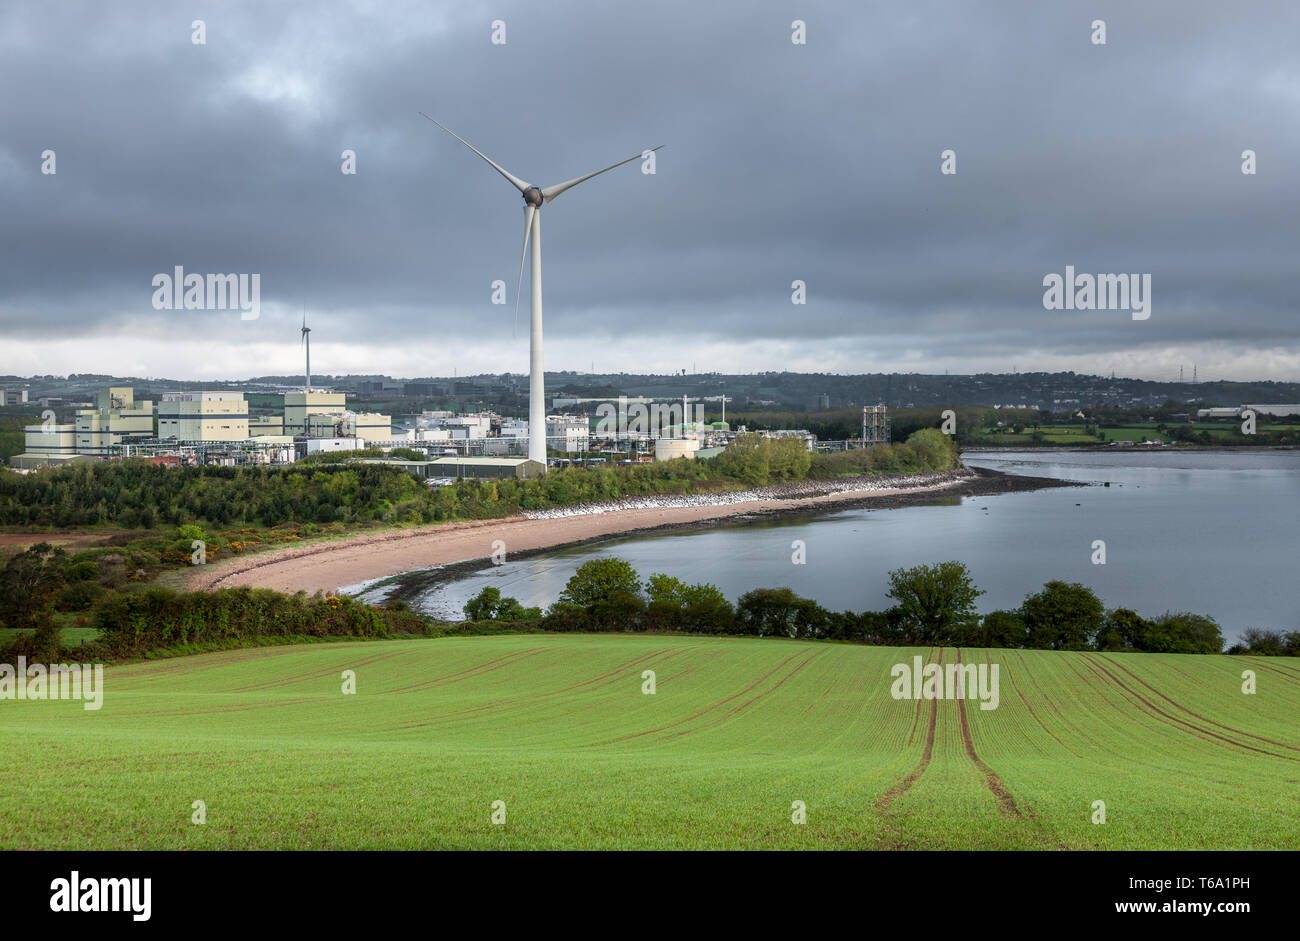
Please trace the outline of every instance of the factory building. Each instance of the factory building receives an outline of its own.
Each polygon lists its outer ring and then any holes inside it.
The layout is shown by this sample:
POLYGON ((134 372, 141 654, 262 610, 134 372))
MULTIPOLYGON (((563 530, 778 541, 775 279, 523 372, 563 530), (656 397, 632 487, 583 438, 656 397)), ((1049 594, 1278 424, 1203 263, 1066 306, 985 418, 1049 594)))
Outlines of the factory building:
POLYGON ((456 479, 491 479, 512 478, 523 479, 536 477, 545 472, 545 466, 540 462, 522 458, 464 457, 439 457, 427 460, 405 460, 388 458, 376 459, 364 459, 362 463, 377 464, 400 467, 411 472, 424 479, 450 482, 456 479))
POLYGON ((340 421, 347 411, 344 393, 314 392, 289 392, 284 395, 283 433, 287 435, 309 435, 309 415, 327 415, 334 416, 334 421, 340 421))
POLYGON ((1258 415, 1268 415, 1276 417, 1300 416, 1300 404, 1246 404, 1243 408, 1252 410, 1258 415))
POLYGON ((390 440, 392 435, 390 416, 377 413, 359 413, 347 412, 341 423, 340 430, 343 435, 355 437, 368 441, 379 442, 386 442, 390 440))
POLYGON ((331 453, 364 449, 364 442, 360 439, 348 437, 312 437, 299 440, 296 444, 297 453, 299 457, 320 452, 331 453))
POLYGON ((307 421, 305 436, 309 439, 324 439, 342 437, 339 433, 340 418, 330 413, 311 413, 306 416, 307 421))
POLYGON ((491 433, 491 413, 479 413, 470 415, 464 415, 443 419, 441 425, 450 432, 453 439, 484 439, 489 437, 491 433))
POLYGON ((265 436, 284 437, 284 421, 283 416, 265 415, 249 416, 248 424, 250 437, 256 438, 265 436))
POLYGON ((75 415, 76 445, 79 454, 94 457, 106 457, 112 454, 114 448, 122 444, 152 438, 154 434, 154 407, 151 401, 134 401, 134 389, 128 387, 108 387, 98 391, 95 409, 81 409, 75 415))
POLYGON ((58 465, 66 463, 79 457, 76 448, 76 425, 72 423, 62 424, 49 423, 24 427, 25 451, 9 459, 12 467, 23 469, 30 469, 45 465, 58 465))
POLYGON ((428 462, 428 476, 436 478, 532 478, 542 475, 546 469, 541 462, 523 458, 477 457, 445 457, 428 462))
POLYGON ((1300 404, 1247 404, 1237 407, 1213 407, 1198 410, 1196 414, 1198 419, 1206 420, 1223 419, 1232 420, 1241 416, 1244 411, 1249 410, 1254 412, 1258 416, 1286 417, 1300 414, 1300 404))
POLYGON ((185 392, 164 394, 158 409, 158 437, 195 442, 228 442, 243 441, 249 438, 248 406, 241 392, 185 392))
POLYGON ((588 421, 584 418, 577 418, 570 416, 549 416, 546 420, 547 426, 546 433, 548 447, 568 452, 588 451, 590 433, 588 421))

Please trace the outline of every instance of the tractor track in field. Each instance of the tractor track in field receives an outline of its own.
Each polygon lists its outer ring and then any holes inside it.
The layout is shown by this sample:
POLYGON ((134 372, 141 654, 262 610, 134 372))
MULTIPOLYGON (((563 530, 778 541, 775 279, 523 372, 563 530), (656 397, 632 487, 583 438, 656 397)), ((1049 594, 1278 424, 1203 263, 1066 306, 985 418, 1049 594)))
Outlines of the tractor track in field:
POLYGON ((177 718, 214 715, 227 713, 246 712, 312 703, 324 703, 336 701, 338 695, 321 695, 291 699, 269 701, 229 703, 193 710, 164 710, 142 711, 134 714, 163 718, 177 718))
POLYGON ((627 670, 639 666, 647 667, 656 662, 660 664, 684 653, 692 651, 696 647, 679 647, 675 648, 664 648, 640 655, 615 665, 610 671, 575 683, 556 691, 558 693, 576 691, 593 684, 606 685, 600 681, 618 677, 627 670))
MULTIPOLYGON (((969 728, 964 699, 959 697, 956 701, 960 724, 960 729, 967 756, 984 777, 986 786, 999 804, 999 809, 1003 816, 1016 817, 1023 816, 1013 796, 1002 780, 977 754, 969 728)), ((956 650, 956 664, 961 665, 960 648, 956 650)))
POLYGON ((706 707, 696 713, 665 726, 633 733, 613 739, 594 744, 598 746, 613 744, 669 730, 699 718, 746 694, 759 686, 785 667, 792 660, 805 651, 799 651, 782 660, 777 666, 738 692, 706 707))
MULTIPOLYGON (((542 693, 508 697, 433 716, 425 721, 400 726, 405 729, 426 727, 439 721, 456 717, 468 717, 479 718, 495 709, 509 709, 521 703, 536 704, 545 699, 588 687, 582 692, 589 692, 618 681, 629 669, 655 663, 660 664, 694 648, 664 648, 623 661, 607 672, 560 689, 542 693)), ((664 678, 661 683, 691 671, 687 670, 680 674, 664 678)))
MULTIPOLYGON (((879 797, 875 803, 875 810, 882 815, 887 815, 893 802, 907 791, 920 778, 927 768, 931 760, 936 733, 938 706, 938 699, 931 701, 930 718, 922 757, 915 769, 879 797)), ((942 666, 942 648, 939 648, 936 665, 942 666)))
MULTIPOLYGON (((1184 721, 1162 713, 1139 696, 1130 691, 1114 677, 1109 675, 1088 660, 1082 659, 1083 664, 1091 674, 1091 678, 1072 662, 1070 666, 1084 681, 1089 687, 1104 697, 1107 692, 1117 689, 1128 693, 1139 701, 1140 705, 1135 706, 1138 713, 1152 716, 1166 725, 1170 725, 1177 731, 1192 735, 1212 744, 1219 744, 1198 728, 1184 721)), ((1125 700, 1127 705, 1134 706, 1131 701, 1125 700)))
POLYGON ((1235 734, 1300 753, 1300 747, 1281 742, 1261 736, 1217 722, 1189 709, 1168 696, 1123 666, 1105 655, 1100 655, 1100 658, 1110 663, 1118 669, 1122 670, 1139 683, 1166 701, 1201 721, 1235 734))
POLYGON ((720 723, 746 710, 756 702, 769 696, 801 670, 805 666, 825 653, 825 649, 815 651, 801 661, 772 686, 756 695, 731 711, 720 717, 696 727, 684 730, 665 737, 667 739, 688 735, 720 723))
MULTIPOLYGON (((1075 757, 1082 760, 1083 756, 1077 753, 1043 722, 1017 683, 1016 691, 1029 714, 1048 735, 1075 757)), ((1013 651, 1017 656, 1021 666, 1025 666, 1023 658, 1018 651, 1013 651)), ((1021 672, 1025 675, 1029 675, 1031 671, 1026 668, 1021 672)))
MULTIPOLYGON (((233 687, 227 692, 253 692, 288 686, 298 682, 328 677, 337 676, 339 671, 335 665, 329 667, 239 687, 233 687)), ((395 657, 408 651, 392 651, 377 654, 346 664, 346 668, 353 670, 395 657)))
POLYGON ((468 668, 419 683, 383 691, 387 694, 417 691, 476 678, 541 654, 547 652, 547 648, 535 648, 530 650, 516 651, 498 658, 492 659, 468 668))
POLYGON ((188 674, 200 669, 234 665, 250 660, 302 653, 303 645, 291 644, 280 646, 239 648, 227 650, 208 651, 192 655, 178 656, 162 660, 142 660, 107 665, 118 678, 150 677, 188 674))
POLYGON ((1285 755, 1281 755, 1234 740, 1197 726, 1192 723, 1166 712, 1127 685, 1118 677, 1102 666, 1085 659, 1085 664, 1091 669, 1102 672, 1115 685, 1143 704, 1149 712, 1163 718, 1170 726, 1209 741, 1217 740, 1233 747, 1291 761, 1300 761, 1300 759, 1285 755))
MULTIPOLYGON (((1086 673, 1073 661, 1068 661, 1068 666, 1079 678, 1088 689, 1097 695, 1100 702, 1112 709, 1118 709, 1105 696, 1113 691, 1114 683, 1107 682, 1107 678, 1084 660, 1090 672, 1086 673)), ((1088 743, 1099 751, 1111 754, 1126 761, 1133 761, 1131 757, 1117 751, 1109 744, 1098 742, 1088 736, 1088 743)), ((1177 730, 1194 736, 1217 746, 1219 744, 1209 737, 1198 732, 1175 726, 1177 730)), ((1147 711, 1138 706, 1136 710, 1139 715, 1147 715, 1147 711)), ((1125 700, 1124 706, 1132 706, 1132 703, 1125 700)), ((1157 767, 1149 763, 1145 763, 1150 767, 1157 767)), ((1077 732, 1081 730, 1075 727, 1077 732)))
MULTIPOLYGON (((908 746, 912 745, 915 739, 915 736, 920 725, 923 700, 918 697, 914 713, 913 723, 909 733, 908 746)), ((928 648, 925 656, 927 663, 934 650, 932 646, 928 648)))
POLYGON ((1286 678, 1293 684, 1300 685, 1300 676, 1293 672, 1285 669, 1266 664, 1259 663, 1251 665, 1286 678))

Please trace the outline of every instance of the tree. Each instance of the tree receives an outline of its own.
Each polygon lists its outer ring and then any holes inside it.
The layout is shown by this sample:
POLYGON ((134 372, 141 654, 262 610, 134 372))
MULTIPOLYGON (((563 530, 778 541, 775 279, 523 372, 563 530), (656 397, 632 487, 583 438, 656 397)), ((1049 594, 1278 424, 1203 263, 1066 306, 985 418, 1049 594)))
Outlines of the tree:
POLYGON ((637 630, 642 628, 645 605, 638 574, 629 562, 617 558, 590 560, 582 564, 571 578, 548 616, 548 621, 563 625, 566 629, 613 630, 637 630))
POLYGON ((764 439, 760 435, 753 433, 738 434, 731 444, 713 460, 717 470, 724 476, 739 480, 750 486, 760 486, 768 483, 770 476, 770 450, 763 447, 764 439))
POLYGON ((45 543, 40 543, 9 559, 0 573, 0 598, 4 599, 4 618, 0 626, 32 631, 31 635, 19 634, 18 644, 29 656, 53 659, 58 655, 60 631, 53 617, 55 597, 64 584, 65 551, 45 543))
POLYGON ((650 625, 662 629, 709 633, 729 631, 734 619, 734 608, 716 586, 709 584, 688 585, 676 578, 663 574, 653 574, 646 585, 649 602, 647 613, 650 625))
POLYGON ((1253 655, 1270 656, 1279 656, 1284 654, 1285 641, 1281 632, 1251 628, 1244 630, 1242 635, 1247 652, 1253 655))
POLYGON ((1129 609, 1119 608, 1107 613, 1102 628, 1096 635, 1095 644, 1096 649, 1105 651, 1146 650, 1149 623, 1135 612, 1129 609))
POLYGON ((1054 580, 1045 584, 1043 591, 1026 597, 1021 609, 1027 630, 1027 643, 1030 648, 1080 651, 1092 647, 1097 634, 1103 626, 1104 610, 1102 603, 1090 589, 1078 583, 1066 583, 1054 580))
POLYGON ((949 561, 931 565, 920 565, 910 568, 893 570, 889 573, 890 589, 887 594, 896 601, 902 630, 914 643, 950 642, 958 632, 967 631, 976 619, 975 600, 985 592, 976 588, 965 565, 957 561, 949 561))
POLYGON ((489 620, 493 617, 493 613, 500 601, 500 590, 490 586, 482 589, 478 595, 468 601, 464 606, 463 611, 467 619, 471 621, 489 620))
POLYGON ((906 444, 914 450, 927 470, 945 470, 956 464, 956 448, 952 437, 935 428, 923 428, 910 435, 906 440, 906 444))
POLYGON ((1224 642, 1219 625, 1210 617, 1187 612, 1175 613, 1167 612, 1149 623, 1143 649, 1152 652, 1217 654, 1222 652, 1224 642))
POLYGON ((790 479, 804 479, 811 466, 811 455, 801 437, 773 438, 762 439, 759 444, 760 449, 767 452, 770 478, 775 480, 790 479))
POLYGON ((526 608, 516 599, 512 597, 502 598, 499 589, 489 586, 482 589, 479 594, 466 603, 463 610, 467 619, 473 621, 493 620, 504 621, 513 621, 540 618, 541 614, 540 608, 526 608))
POLYGON ((21 630, 46 628, 52 616, 54 596, 64 583, 63 571, 66 555, 63 549, 40 543, 10 558, 0 573, 0 597, 4 598, 4 626, 21 630))
POLYGON ((592 559, 582 564, 568 581, 558 600, 585 607, 612 600, 623 595, 641 596, 641 587, 638 574, 631 564, 619 558, 592 559))
POLYGON ((1023 647, 1026 641, 1026 628, 1021 614, 1017 611, 1000 610, 988 613, 982 618, 978 633, 978 643, 973 643, 972 646, 1015 649, 1023 647))

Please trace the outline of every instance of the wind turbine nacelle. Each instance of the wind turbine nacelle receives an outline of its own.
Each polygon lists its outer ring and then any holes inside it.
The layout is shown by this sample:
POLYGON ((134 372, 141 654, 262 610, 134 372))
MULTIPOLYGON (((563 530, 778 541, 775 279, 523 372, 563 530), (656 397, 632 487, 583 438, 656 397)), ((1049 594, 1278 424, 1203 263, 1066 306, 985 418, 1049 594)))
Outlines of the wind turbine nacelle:
POLYGON ((541 208, 543 204, 544 200, 542 192, 540 188, 536 186, 531 186, 523 192, 523 198, 526 203, 536 208, 541 208))

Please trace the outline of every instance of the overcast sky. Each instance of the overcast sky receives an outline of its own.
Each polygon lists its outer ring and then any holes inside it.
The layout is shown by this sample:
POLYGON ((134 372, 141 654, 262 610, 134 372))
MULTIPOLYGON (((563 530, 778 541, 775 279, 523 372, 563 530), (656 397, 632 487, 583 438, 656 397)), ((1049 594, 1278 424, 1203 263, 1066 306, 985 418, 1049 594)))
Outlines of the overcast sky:
POLYGON ((516 175, 545 187, 661 144, 653 176, 635 162, 569 191, 543 209, 546 368, 603 371, 992 371, 1062 369, 1168 379, 1195 362, 1203 380, 1300 377, 1298 298, 1300 141, 1300 4, 1196 2, 819 3, 575 2, 412 3, 248 2, 12 2, 0 11, 0 374, 98 372, 196 379, 300 373, 299 312, 309 310, 315 372, 416 376, 528 370, 527 280, 517 333, 512 313, 523 231, 522 199, 505 179, 417 113, 428 112, 516 175), (1136 322, 1127 311, 1045 311, 1043 277, 1068 265, 1087 273, 1151 273, 1151 318, 1136 322), (179 266, 193 273, 259 273, 262 313, 153 309, 153 276, 179 266), (508 283, 508 304, 491 304, 491 282, 508 283), (955 150, 957 174, 940 174, 941 151, 955 150), (806 46, 791 43, 792 20, 806 21, 806 46), (344 149, 356 151, 356 175, 339 172, 344 149), (807 282, 807 304, 791 304, 793 280, 807 282), (1244 149, 1256 151, 1257 174, 1241 173, 1244 149), (192 43, 192 20, 205 20, 206 45, 192 43), (1106 21, 1106 45, 1092 43, 1094 18, 1106 21), (491 43, 494 19, 505 20, 505 45, 491 43), (43 151, 55 151, 56 174, 41 173, 43 151))

